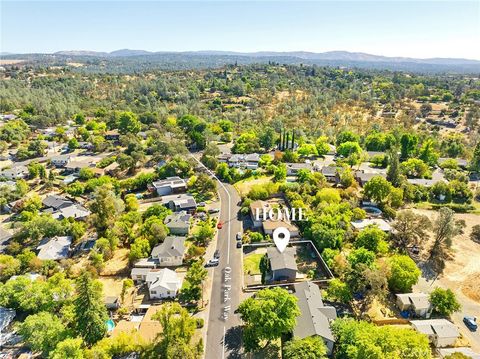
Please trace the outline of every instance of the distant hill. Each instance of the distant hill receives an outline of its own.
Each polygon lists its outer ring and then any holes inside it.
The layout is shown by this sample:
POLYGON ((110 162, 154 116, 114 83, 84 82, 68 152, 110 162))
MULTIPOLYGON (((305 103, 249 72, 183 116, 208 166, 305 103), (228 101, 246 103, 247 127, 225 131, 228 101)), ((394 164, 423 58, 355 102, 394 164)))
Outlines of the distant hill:
POLYGON ((92 71, 109 71, 122 72, 158 69, 216 68, 231 64, 245 64, 275 62, 282 64, 299 64, 385 70, 419 72, 471 73, 476 74, 480 73, 480 61, 460 58, 438 58, 422 59, 403 57, 391 57, 375 55, 360 52, 334 51, 319 53, 301 51, 281 52, 265 51, 249 53, 241 52, 207 50, 203 51, 169 52, 153 52, 142 50, 121 49, 111 52, 84 51, 61 51, 51 54, 32 54, 0 55, 5 59, 22 59, 28 62, 48 64, 64 64, 70 62, 85 62, 92 71))

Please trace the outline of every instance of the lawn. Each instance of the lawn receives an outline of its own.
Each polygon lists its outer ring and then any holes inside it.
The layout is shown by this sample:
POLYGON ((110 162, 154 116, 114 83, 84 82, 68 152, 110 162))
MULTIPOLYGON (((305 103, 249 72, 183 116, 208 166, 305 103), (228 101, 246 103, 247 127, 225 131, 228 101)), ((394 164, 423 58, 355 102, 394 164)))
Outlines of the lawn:
POLYGON ((256 254, 254 253, 244 257, 244 273, 252 275, 261 274, 260 269, 260 260, 265 255, 260 253, 256 254))
POLYGON ((234 187, 235 187, 241 196, 245 196, 249 192, 253 185, 264 184, 272 181, 272 176, 262 176, 257 178, 253 177, 248 178, 235 183, 234 187))

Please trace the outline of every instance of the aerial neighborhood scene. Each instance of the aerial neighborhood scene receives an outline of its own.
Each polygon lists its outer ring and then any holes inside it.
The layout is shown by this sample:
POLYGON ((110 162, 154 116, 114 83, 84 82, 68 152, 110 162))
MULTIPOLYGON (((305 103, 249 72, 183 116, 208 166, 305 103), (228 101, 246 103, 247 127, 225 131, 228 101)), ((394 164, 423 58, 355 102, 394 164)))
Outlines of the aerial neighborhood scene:
POLYGON ((480 4, 476 2, 437 1, 269 2, 60 1, 52 2, 2 1, 0 57, 0 358, 93 359, 228 359, 371 359, 480 359, 480 46, 480 4))

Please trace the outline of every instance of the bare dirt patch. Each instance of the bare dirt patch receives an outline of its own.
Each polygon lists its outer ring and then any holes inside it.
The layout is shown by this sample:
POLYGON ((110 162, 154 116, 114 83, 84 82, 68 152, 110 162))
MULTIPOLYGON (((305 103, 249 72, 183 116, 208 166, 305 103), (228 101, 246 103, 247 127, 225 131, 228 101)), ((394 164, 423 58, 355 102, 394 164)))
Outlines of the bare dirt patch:
POLYGON ((20 63, 25 62, 25 60, 17 59, 0 59, 0 65, 11 65, 20 63))
POLYGON ((101 273, 101 276, 113 276, 125 274, 128 274, 128 270, 129 266, 128 256, 129 250, 125 248, 122 248, 115 251, 113 257, 105 263, 105 266, 101 273))

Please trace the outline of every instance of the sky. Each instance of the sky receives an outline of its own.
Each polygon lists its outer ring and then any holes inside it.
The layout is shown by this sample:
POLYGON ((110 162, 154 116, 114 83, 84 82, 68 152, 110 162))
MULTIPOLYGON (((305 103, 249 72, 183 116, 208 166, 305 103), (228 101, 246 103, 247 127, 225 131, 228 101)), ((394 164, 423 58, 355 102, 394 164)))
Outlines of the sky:
POLYGON ((0 0, 0 52, 23 53, 48 53, 64 50, 112 51, 125 48, 155 51, 182 51, 215 50, 248 52, 263 51, 301 51, 322 52, 339 50, 389 56, 400 56, 421 58, 442 57, 480 59, 480 1, 427 1, 396 1, 392 0, 376 1, 244 1, 223 0, 211 1, 125 1, 121 0, 93 1, 64 0, 48 1, 0 0))

